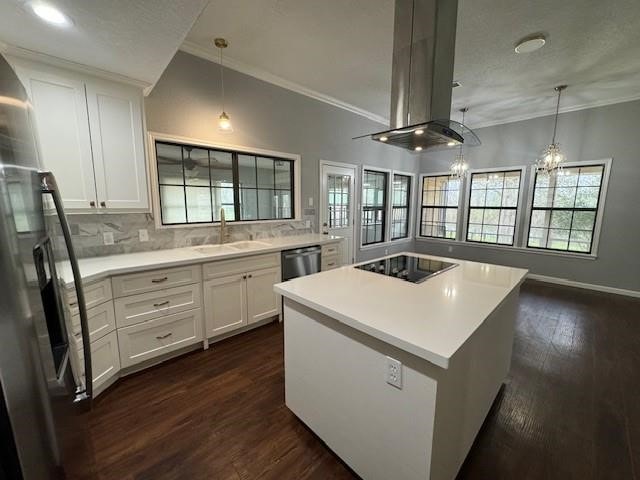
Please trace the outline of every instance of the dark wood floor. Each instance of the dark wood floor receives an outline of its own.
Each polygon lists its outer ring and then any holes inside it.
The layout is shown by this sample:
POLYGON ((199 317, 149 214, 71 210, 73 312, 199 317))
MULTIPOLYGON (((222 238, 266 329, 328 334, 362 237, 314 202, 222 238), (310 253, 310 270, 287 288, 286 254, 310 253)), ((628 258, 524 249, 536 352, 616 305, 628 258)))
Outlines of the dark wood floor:
MULTIPOLYGON (((459 479, 634 479, 640 476, 640 300, 536 283, 528 282, 523 286, 510 376, 483 427, 459 475, 459 479)), ((97 400, 91 419, 92 438, 102 479, 347 479, 358 478, 284 407, 283 342, 281 325, 272 324, 218 344, 213 350, 196 352, 125 379, 97 400)))

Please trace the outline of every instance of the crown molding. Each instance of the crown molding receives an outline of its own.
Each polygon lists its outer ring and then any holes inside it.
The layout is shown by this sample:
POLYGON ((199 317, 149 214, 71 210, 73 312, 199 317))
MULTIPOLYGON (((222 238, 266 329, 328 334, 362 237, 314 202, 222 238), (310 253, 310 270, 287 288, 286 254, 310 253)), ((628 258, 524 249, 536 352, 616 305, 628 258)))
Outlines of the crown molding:
MULTIPOLYGON (((229 57, 225 54, 224 61, 224 66, 234 70, 305 96, 342 109, 366 118, 385 126, 389 126, 389 120, 386 118, 330 96, 305 87, 294 82, 290 81, 261 69, 229 57)), ((212 48, 205 48, 191 41, 185 41, 181 46, 179 50, 215 63, 219 63, 219 59, 212 48)))
POLYGON ((57 57, 8 44, 0 42, 0 53, 7 55, 62 68, 116 82, 128 84, 142 89, 145 94, 154 86, 148 82, 132 78, 127 76, 93 67, 57 57))

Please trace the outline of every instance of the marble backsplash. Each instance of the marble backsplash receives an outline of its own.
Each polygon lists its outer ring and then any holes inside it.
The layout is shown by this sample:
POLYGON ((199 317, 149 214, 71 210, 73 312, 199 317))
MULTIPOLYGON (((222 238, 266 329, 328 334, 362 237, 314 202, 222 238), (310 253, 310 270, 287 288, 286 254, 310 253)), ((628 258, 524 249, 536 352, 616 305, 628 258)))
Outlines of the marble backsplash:
MULTIPOLYGON (((150 214, 121 213, 123 214, 69 214, 68 218, 77 256, 81 258, 147 251, 216 243, 219 239, 219 226, 167 228, 156 229, 155 222, 150 214), (113 233, 114 245, 104 245, 104 233, 113 233), (145 242, 140 241, 138 231, 142 229, 147 230, 149 239, 145 242)), ((312 228, 306 226, 306 221, 284 221, 278 222, 239 224, 227 223, 231 241, 266 238, 312 233, 312 228)), ((55 232, 54 244, 57 255, 64 256, 63 239, 59 224, 54 224, 49 230, 55 232)), ((55 217, 49 217, 49 221, 56 222, 55 217)))

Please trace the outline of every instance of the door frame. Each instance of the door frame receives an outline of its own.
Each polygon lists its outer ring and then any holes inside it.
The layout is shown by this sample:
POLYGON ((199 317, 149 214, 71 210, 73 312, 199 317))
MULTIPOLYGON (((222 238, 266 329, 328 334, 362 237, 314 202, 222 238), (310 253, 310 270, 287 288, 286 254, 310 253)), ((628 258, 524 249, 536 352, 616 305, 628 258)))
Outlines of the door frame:
POLYGON ((319 232, 322 233, 323 212, 326 206, 322 197, 323 185, 323 166, 343 168, 353 170, 353 189, 351 207, 353 209, 352 222, 353 232, 351 236, 351 262, 354 263, 356 258, 356 236, 358 232, 358 228, 359 222, 355 216, 359 215, 360 208, 359 201, 358 203, 360 183, 357 178, 360 173, 360 166, 356 164, 324 160, 320 159, 318 172, 319 174, 319 184, 318 199, 319 203, 318 210, 318 220, 319 232))

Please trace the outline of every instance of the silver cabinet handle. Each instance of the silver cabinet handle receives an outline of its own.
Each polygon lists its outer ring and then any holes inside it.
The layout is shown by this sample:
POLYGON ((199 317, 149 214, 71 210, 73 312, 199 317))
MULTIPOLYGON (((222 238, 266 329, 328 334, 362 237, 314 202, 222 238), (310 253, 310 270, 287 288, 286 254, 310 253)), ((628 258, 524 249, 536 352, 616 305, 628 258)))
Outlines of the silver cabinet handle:
POLYGON ((166 305, 167 305, 171 302, 169 300, 158 303, 154 303, 153 306, 156 307, 160 307, 166 305))
POLYGON ((161 278, 156 279, 152 279, 151 282, 154 283, 161 283, 169 279, 166 276, 161 278))
POLYGON ((170 332, 164 335, 156 336, 156 339, 160 340, 165 339, 171 336, 172 334, 172 332, 170 332))

